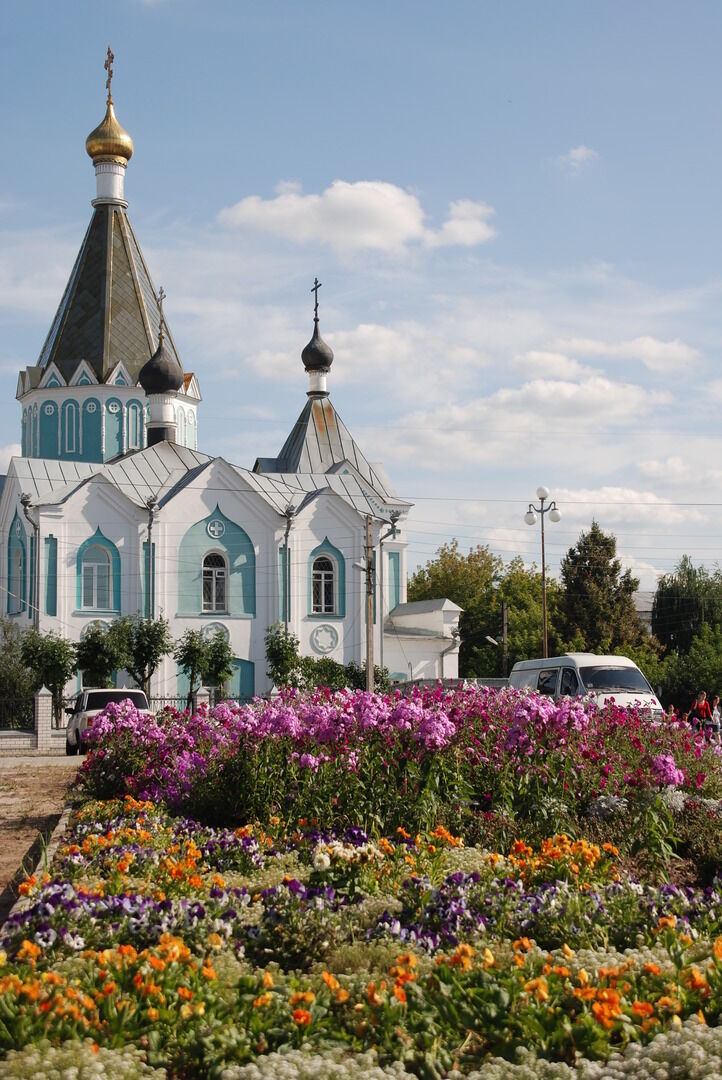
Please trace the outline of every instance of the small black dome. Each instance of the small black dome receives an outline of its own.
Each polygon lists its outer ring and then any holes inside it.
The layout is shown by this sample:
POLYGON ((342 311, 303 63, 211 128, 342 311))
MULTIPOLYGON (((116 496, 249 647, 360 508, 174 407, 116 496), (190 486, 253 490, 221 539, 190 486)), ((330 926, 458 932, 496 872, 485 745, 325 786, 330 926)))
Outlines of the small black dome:
POLYGON ((317 320, 315 320, 314 332, 311 340, 302 351, 302 361, 307 372, 318 371, 328 371, 333 361, 333 352, 329 345, 324 342, 320 335, 317 320))
POLYGON ((140 371, 138 380, 146 394, 154 394, 178 391, 184 384, 184 374, 178 362, 166 347, 161 333, 157 350, 140 371))

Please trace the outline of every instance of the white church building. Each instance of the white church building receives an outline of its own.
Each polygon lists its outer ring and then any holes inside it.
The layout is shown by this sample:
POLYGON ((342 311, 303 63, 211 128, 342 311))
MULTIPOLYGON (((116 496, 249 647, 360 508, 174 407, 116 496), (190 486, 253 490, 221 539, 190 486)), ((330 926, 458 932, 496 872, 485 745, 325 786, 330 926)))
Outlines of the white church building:
MULTIPOLYGON (((366 653, 364 550, 367 518, 371 517, 375 550, 374 655, 397 679, 455 677, 458 673, 458 607, 447 600, 407 604, 407 517, 411 505, 396 495, 383 467, 368 461, 332 405, 327 388, 334 354, 320 336, 317 290, 313 336, 300 355, 309 381, 305 403, 277 457, 259 457, 250 469, 200 451, 201 392, 197 374, 183 368, 157 294, 127 212, 123 181, 134 143, 115 117, 109 70, 107 109, 103 121, 85 140, 97 177, 92 217, 37 362, 21 371, 16 390, 22 413, 22 457, 12 458, 0 495, 0 581, 5 611, 21 628, 34 625, 78 642, 89 625, 136 613, 167 617, 174 639, 190 628, 224 633, 235 655, 231 697, 244 698, 269 691, 263 638, 270 624, 283 623, 300 639, 301 653, 363 663, 366 653)), ((185 696, 188 684, 169 655, 152 678, 153 697, 185 696)))

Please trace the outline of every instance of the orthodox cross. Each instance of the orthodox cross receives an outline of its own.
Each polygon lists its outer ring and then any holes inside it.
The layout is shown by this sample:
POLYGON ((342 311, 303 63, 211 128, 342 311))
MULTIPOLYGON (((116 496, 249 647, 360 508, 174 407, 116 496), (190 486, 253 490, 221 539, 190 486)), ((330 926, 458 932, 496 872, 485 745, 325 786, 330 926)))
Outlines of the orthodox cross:
POLYGON ((113 75, 113 70, 112 66, 114 61, 114 55, 109 45, 108 47, 107 56, 104 65, 104 69, 109 73, 106 82, 106 87, 108 92, 107 103, 109 106, 113 103, 111 91, 111 83, 113 75))
POLYGON ((159 344, 161 344, 163 340, 163 327, 164 321, 163 302, 167 295, 162 285, 160 285, 157 301, 160 315, 159 334, 159 344))
POLYGON ((314 322, 318 323, 319 320, 318 315, 318 290, 323 284, 319 282, 317 276, 314 280, 314 285, 311 290, 315 294, 314 315, 314 322))

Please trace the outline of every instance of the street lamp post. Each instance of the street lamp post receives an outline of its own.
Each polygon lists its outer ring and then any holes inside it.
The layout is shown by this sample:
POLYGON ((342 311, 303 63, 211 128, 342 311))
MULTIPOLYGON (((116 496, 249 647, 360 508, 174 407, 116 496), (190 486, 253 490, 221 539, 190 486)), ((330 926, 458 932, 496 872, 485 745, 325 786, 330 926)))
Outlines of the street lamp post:
POLYGON ((527 525, 532 526, 536 524, 538 513, 541 524, 541 557, 542 591, 543 648, 543 657, 548 658, 547 610, 546 587, 544 517, 548 512, 551 522, 560 522, 561 514, 555 501, 548 502, 550 494, 549 489, 544 486, 537 487, 536 494, 541 503, 538 507, 530 503, 524 518, 527 525))

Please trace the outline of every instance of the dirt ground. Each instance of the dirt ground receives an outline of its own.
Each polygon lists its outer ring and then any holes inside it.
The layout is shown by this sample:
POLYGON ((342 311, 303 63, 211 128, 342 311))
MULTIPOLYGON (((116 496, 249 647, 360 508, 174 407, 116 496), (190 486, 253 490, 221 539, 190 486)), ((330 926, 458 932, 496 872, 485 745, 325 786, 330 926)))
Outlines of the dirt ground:
POLYGON ((0 926, 7 916, 17 897, 17 885, 24 875, 22 871, 32 872, 42 853, 43 844, 40 837, 47 841, 62 813, 66 800, 67 790, 78 769, 78 758, 38 759, 19 757, 5 759, 0 768, 0 926))

